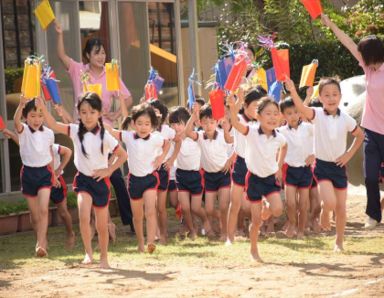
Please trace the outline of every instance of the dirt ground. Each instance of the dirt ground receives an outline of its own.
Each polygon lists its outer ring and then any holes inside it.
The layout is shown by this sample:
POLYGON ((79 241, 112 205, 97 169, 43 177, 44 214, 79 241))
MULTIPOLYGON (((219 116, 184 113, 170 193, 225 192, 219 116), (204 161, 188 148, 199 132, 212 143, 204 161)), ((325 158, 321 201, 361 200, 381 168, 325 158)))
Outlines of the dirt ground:
MULTIPOLYGON (((101 270, 97 268, 83 268, 75 264, 51 264, 47 262, 33 268, 21 266, 0 271, 0 297, 78 297, 82 296, 95 297, 252 297, 379 297, 384 297, 384 252, 363 254, 356 251, 347 253, 338 255, 331 253, 314 258, 313 261, 289 260, 266 262, 261 265, 250 262, 237 265, 235 255, 231 266, 228 261, 212 263, 201 261, 197 256, 195 261, 186 266, 170 261, 165 263, 155 258, 148 258, 145 264, 127 260, 122 262, 115 257, 111 263, 114 269, 108 270, 101 270)), ((382 237, 380 241, 384 239, 384 229, 382 225, 373 231, 367 232, 362 229, 364 217, 365 196, 355 195, 350 197, 348 205, 348 222, 346 234, 355 237, 382 237)))

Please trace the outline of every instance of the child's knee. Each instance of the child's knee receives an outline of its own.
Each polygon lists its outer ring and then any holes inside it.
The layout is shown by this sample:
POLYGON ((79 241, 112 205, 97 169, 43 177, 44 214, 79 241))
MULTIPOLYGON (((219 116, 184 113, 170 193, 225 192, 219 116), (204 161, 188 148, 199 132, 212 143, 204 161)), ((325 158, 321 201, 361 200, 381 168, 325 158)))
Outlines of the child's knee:
POLYGON ((336 202, 333 200, 327 200, 323 201, 323 208, 327 210, 335 210, 336 208, 336 202))
POLYGON ((145 210, 145 216, 146 218, 150 218, 155 217, 156 213, 154 209, 155 208, 149 208, 145 210))

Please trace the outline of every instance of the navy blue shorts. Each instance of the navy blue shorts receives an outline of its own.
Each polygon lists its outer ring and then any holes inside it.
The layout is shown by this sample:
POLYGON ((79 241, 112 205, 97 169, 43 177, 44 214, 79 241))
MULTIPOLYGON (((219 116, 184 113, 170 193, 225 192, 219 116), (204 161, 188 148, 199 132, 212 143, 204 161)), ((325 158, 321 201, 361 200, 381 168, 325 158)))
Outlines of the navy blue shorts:
POLYGON ((21 169, 20 177, 21 181, 21 190, 23 194, 28 197, 36 197, 39 190, 43 188, 47 188, 51 189, 53 176, 53 172, 49 166, 39 167, 30 167, 23 165, 21 169))
POLYGON ((248 171, 246 178, 246 187, 245 185, 248 200, 252 202, 260 202, 263 196, 266 197, 271 194, 275 192, 280 192, 281 188, 276 179, 275 175, 271 175, 267 177, 263 178, 257 176, 248 171))
POLYGON ((221 172, 210 173, 208 172, 204 172, 204 187, 206 192, 215 192, 222 188, 226 188, 230 187, 231 181, 230 173, 228 171, 227 173, 221 172))
POLYGON ((164 167, 164 163, 159 170, 157 172, 159 176, 160 183, 158 187, 158 190, 165 191, 168 189, 169 179, 169 170, 166 170, 164 167))
POLYGON ((198 195, 202 194, 203 190, 203 184, 202 173, 199 171, 187 170, 177 169, 176 172, 176 183, 178 191, 186 191, 190 193, 192 195, 198 195))
POLYGON ((321 182, 323 180, 327 180, 332 182, 334 188, 343 189, 347 188, 348 184, 348 182, 346 172, 346 167, 340 167, 335 164, 337 163, 323 161, 319 159, 316 159, 316 166, 314 171, 315 177, 316 175, 317 182, 321 182))
POLYGON ((109 178, 105 178, 98 182, 93 177, 87 176, 79 172, 75 176, 73 183, 73 190, 77 193, 85 192, 90 195, 92 199, 92 203, 94 207, 104 207, 108 205, 110 198, 111 193, 110 192, 110 182, 109 178))
POLYGON ((61 186, 59 187, 53 187, 51 188, 50 201, 51 199, 54 204, 60 204, 67 196, 67 186, 62 176, 59 176, 58 179, 60 183, 61 186))
POLYGON ((130 198, 134 200, 143 198, 143 194, 148 190, 152 189, 157 190, 159 185, 159 176, 157 172, 156 171, 151 174, 142 177, 138 177, 131 174, 129 174, 128 179, 128 191, 130 195, 130 198))
POLYGON ((169 192, 174 191, 178 190, 177 189, 176 182, 175 180, 169 180, 168 189, 169 192))
POLYGON ((284 184, 287 185, 293 186, 299 188, 310 188, 312 184, 313 176, 312 170, 310 166, 302 167, 292 167, 288 165, 284 167, 285 173, 283 173, 284 179, 284 184))
POLYGON ((245 161, 245 159, 239 156, 237 156, 233 169, 232 174, 232 182, 240 186, 245 186, 246 182, 245 182, 247 171, 248 171, 247 168, 245 161))

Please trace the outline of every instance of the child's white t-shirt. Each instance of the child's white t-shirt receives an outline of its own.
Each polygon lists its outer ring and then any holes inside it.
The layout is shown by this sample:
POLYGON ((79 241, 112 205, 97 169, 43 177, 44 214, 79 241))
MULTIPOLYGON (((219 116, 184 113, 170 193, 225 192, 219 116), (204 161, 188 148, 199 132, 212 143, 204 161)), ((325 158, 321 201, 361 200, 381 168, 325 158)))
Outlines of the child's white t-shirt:
POLYGON ((135 132, 131 131, 121 131, 121 140, 125 143, 128 154, 128 166, 130 174, 139 177, 143 177, 154 172, 155 171, 154 164, 157 157, 161 155, 163 151, 162 149, 165 140, 159 132, 149 134, 145 139, 139 137, 135 132))
POLYGON ((347 136, 349 132, 353 132, 357 127, 356 120, 341 110, 338 110, 338 115, 333 116, 328 114, 323 108, 313 108, 314 112, 314 119, 311 120, 314 125, 315 154, 318 159, 329 162, 335 162, 337 158, 344 154, 347 148, 347 136))
POLYGON ((215 173, 221 171, 228 159, 228 145, 225 140, 222 132, 216 130, 215 135, 213 139, 208 139, 204 131, 199 131, 197 141, 201 149, 201 165, 203 169, 207 172, 211 173, 215 173))
MULTIPOLYGON (((235 129, 234 130, 233 134, 234 138, 234 149, 237 155, 243 158, 245 158, 246 137, 241 133, 235 129)), ((241 114, 238 115, 239 121, 240 123, 251 126, 256 124, 257 122, 253 120, 248 119, 245 115, 241 114)))
MULTIPOLYGON (((164 123, 161 127, 161 129, 159 132, 165 140, 167 140, 171 142, 175 137, 176 133, 174 129, 172 129, 169 125, 165 124, 164 123)), ((174 147, 173 142, 172 142, 169 150, 164 160, 165 161, 166 161, 172 156, 174 149, 174 147)))
POLYGON ((285 137, 282 134, 275 130, 273 135, 267 137, 262 131, 259 124, 255 125, 248 126, 248 132, 246 136, 245 160, 248 170, 252 173, 262 178, 264 178, 274 174, 278 171, 278 167, 277 156, 279 149, 285 145, 286 143, 285 137))
POLYGON ((101 151, 101 147, 100 128, 96 129, 92 132, 88 131, 84 134, 83 143, 84 148, 87 154, 87 156, 84 155, 81 148, 81 144, 80 140, 78 136, 79 126, 78 124, 69 124, 68 129, 68 134, 73 141, 74 147, 74 163, 78 171, 87 176, 92 176, 95 170, 108 168, 108 155, 113 153, 119 146, 118 142, 106 129, 104 133, 103 144, 103 154, 101 151))
POLYGON ((309 123, 305 122, 301 122, 296 129, 286 125, 278 129, 278 130, 285 138, 288 144, 287 153, 285 158, 285 162, 292 167, 302 167, 306 166, 306 160, 308 156, 314 154, 314 138, 313 125, 309 123))
POLYGON ((23 165, 31 167, 42 167, 48 165, 52 161, 51 148, 54 143, 54 134, 52 130, 42 125, 42 130, 37 130, 35 131, 27 125, 21 122, 22 128, 21 132, 18 132, 20 154, 23 165))
POLYGON ((182 141, 181 146, 176 162, 176 166, 178 169, 187 170, 199 171, 200 170, 200 166, 201 152, 200 147, 197 142, 188 137, 182 141))

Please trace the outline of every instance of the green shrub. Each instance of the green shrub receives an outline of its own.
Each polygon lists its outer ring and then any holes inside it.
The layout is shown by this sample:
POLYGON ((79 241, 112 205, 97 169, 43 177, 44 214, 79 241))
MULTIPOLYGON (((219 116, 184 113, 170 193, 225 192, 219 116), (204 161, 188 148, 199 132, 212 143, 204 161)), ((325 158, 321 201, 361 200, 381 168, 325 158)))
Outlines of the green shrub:
POLYGON ((26 211, 28 211, 28 205, 26 200, 21 200, 17 202, 11 202, 1 201, 0 204, 0 215, 8 215, 14 213, 18 213, 26 211))
POLYGON ((13 93, 17 93, 21 91, 19 90, 14 90, 14 85, 15 81, 23 76, 23 68, 10 68, 4 70, 5 74, 6 93, 8 94, 13 93))

